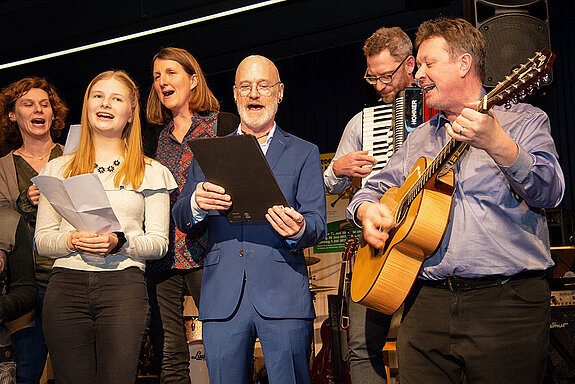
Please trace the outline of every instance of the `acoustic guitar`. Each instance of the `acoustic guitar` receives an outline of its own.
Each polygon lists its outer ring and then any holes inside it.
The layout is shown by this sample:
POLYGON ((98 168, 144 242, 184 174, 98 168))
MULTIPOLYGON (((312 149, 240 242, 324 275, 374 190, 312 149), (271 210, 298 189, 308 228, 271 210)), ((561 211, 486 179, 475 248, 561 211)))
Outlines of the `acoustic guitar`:
MULTIPOLYGON (((382 249, 374 249, 363 240, 357 253, 351 284, 351 296, 354 301, 387 314, 392 314, 400 307, 410 290, 418 274, 424 260, 437 249, 442 239, 449 220, 454 190, 454 177, 452 168, 460 157, 468 148, 468 144, 451 138, 433 160, 422 157, 415 164, 402 186, 390 188, 380 199, 380 203, 386 205, 394 216, 394 226, 389 232, 389 237, 382 249)), ((549 49, 545 49, 523 64, 501 82, 490 92, 482 97, 475 110, 485 113, 495 105, 510 104, 526 97, 550 71, 555 55, 549 49)))
POLYGON ((343 352, 346 348, 347 333, 342 334, 341 329, 348 330, 344 326, 343 311, 345 287, 345 276, 349 260, 354 256, 358 245, 358 240, 348 230, 347 239, 342 254, 342 258, 338 290, 338 295, 328 295, 328 307, 329 317, 322 323, 321 332, 322 348, 314 359, 311 371, 311 380, 312 384, 351 384, 351 379, 348 366, 343 352))

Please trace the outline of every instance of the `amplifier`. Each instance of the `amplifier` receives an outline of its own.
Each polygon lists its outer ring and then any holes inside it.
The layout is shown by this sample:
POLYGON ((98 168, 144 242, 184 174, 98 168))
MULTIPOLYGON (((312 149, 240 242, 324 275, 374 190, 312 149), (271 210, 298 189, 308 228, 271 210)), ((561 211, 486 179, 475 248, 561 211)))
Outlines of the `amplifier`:
POLYGON ((552 383, 563 384, 568 384, 575 383, 575 306, 571 305, 565 305, 561 306, 555 306, 551 307, 550 341, 549 360, 550 365, 548 369, 553 379, 552 383))
POLYGON ((553 278, 549 280, 551 291, 551 298, 550 302, 551 306, 550 338, 549 363, 547 371, 549 382, 556 384, 570 384, 575 383, 575 278, 553 278))
POLYGON ((552 307, 571 306, 575 311, 575 289, 570 291, 570 290, 565 290, 551 291, 551 303, 550 303, 552 307))

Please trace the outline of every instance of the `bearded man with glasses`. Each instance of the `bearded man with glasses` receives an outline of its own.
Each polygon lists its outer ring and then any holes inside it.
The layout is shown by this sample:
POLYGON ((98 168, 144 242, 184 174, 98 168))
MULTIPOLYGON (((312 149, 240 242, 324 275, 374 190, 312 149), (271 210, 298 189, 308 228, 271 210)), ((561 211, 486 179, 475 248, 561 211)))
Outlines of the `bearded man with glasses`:
POLYGON ((199 316, 203 323, 203 337, 210 380, 212 384, 239 384, 252 382, 254 344, 257 336, 261 342, 269 383, 287 384, 311 384, 309 364, 314 311, 303 249, 314 245, 323 239, 327 231, 324 187, 318 147, 283 131, 274 120, 285 89, 276 66, 268 58, 253 55, 244 59, 237 68, 234 90, 234 95, 241 121, 235 135, 250 134, 255 136, 289 205, 269 207, 265 219, 231 223, 225 215, 232 203, 232 198, 223 187, 207 181, 194 158, 185 186, 172 211, 176 225, 182 232, 189 233, 207 224, 209 235, 202 282, 199 316))
MULTIPOLYGON (((412 54, 413 47, 411 41, 404 31, 397 27, 391 28, 380 28, 367 39, 363 48, 367 66, 364 78, 380 96, 380 103, 392 104, 398 93, 414 84, 413 74, 416 60, 412 54)), ((386 377, 382 351, 389 331, 391 316, 367 308, 348 299, 348 303, 350 323, 349 328, 349 360, 352 383, 368 383, 373 384, 386 383, 386 377)), ((351 178, 361 178, 369 175, 377 160, 366 151, 362 151, 363 138, 362 127, 363 111, 359 111, 347 124, 335 155, 329 166, 324 173, 324 182, 329 193, 338 194, 344 192, 351 182, 351 178)))

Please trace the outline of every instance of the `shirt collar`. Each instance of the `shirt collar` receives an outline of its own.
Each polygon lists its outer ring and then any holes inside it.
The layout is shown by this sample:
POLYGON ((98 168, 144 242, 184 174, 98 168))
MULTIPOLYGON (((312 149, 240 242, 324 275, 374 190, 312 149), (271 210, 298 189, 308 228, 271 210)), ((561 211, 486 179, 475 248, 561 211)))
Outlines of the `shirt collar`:
MULTIPOLYGON (((274 121, 272 129, 269 131, 267 137, 266 142, 265 142, 259 145, 263 146, 268 146, 270 143, 272 139, 276 129, 277 125, 275 121, 274 121)), ((240 135, 244 134, 243 133, 241 129, 241 122, 236 131, 236 134, 240 135)))

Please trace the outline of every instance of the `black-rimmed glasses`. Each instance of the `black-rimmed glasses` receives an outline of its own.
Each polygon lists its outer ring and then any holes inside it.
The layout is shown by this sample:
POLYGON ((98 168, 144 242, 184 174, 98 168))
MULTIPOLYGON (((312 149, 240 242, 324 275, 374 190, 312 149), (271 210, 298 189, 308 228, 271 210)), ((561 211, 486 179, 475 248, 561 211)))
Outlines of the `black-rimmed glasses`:
POLYGON ((410 56, 405 57, 401 62, 391 74, 385 74, 378 76, 373 76, 368 74, 368 69, 366 69, 366 71, 364 75, 364 78, 368 84, 373 85, 374 85, 379 81, 383 84, 388 84, 392 82, 394 74, 397 72, 404 63, 410 56))

